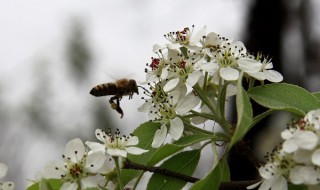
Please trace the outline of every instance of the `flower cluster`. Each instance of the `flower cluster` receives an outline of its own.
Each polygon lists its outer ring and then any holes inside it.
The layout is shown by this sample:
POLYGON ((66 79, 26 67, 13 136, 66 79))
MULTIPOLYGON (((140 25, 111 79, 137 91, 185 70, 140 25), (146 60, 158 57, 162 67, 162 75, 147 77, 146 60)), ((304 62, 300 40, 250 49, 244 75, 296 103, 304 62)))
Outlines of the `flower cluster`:
POLYGON ((65 151, 63 155, 63 160, 55 161, 48 164, 47 165, 41 175, 42 178, 51 179, 49 178, 58 179, 62 179, 63 183, 60 189, 71 190, 83 189, 91 187, 105 187, 109 182, 106 176, 110 173, 114 173, 115 166, 111 162, 111 157, 127 157, 127 153, 134 154, 141 154, 148 151, 134 146, 138 144, 139 141, 137 137, 133 136, 125 137, 127 136, 120 136, 118 129, 114 136, 111 134, 111 130, 107 133, 100 129, 96 129, 96 137, 104 143, 102 144, 95 142, 86 141, 87 148, 84 144, 81 139, 77 138, 70 141, 66 144, 65 151))
POLYGON ((201 91, 214 103, 223 92, 220 91, 225 86, 227 96, 237 94, 234 87, 237 83, 237 80, 242 80, 242 75, 252 81, 256 80, 261 81, 267 80, 273 82, 281 82, 283 78, 279 72, 272 70, 273 66, 271 61, 259 54, 255 56, 248 53, 243 43, 239 41, 234 41, 221 36, 213 32, 207 33, 205 26, 194 35, 193 28, 184 28, 182 31, 170 32, 164 36, 170 43, 163 45, 155 44, 153 50, 157 55, 157 57, 152 57, 150 62, 145 70, 146 74, 146 81, 149 86, 150 92, 145 92, 150 97, 145 99, 145 103, 139 108, 139 111, 148 113, 150 120, 161 123, 160 129, 156 132, 152 146, 156 148, 162 145, 166 138, 168 132, 173 139, 177 140, 183 135, 184 127, 181 117, 186 115, 199 105, 206 106, 198 93, 201 91))
POLYGON ((280 189, 287 189, 287 181, 296 185, 300 184, 311 185, 315 185, 320 184, 320 147, 319 149, 320 141, 320 109, 311 111, 303 118, 294 122, 285 130, 280 134, 284 140, 281 148, 273 152, 269 158, 267 163, 258 170, 263 179, 262 183, 259 189, 263 190, 266 189, 280 189))
POLYGON ((3 190, 13 190, 14 188, 14 183, 10 181, 2 182, 1 180, 6 176, 8 169, 8 168, 5 164, 1 163, 0 164, 0 189, 3 190))

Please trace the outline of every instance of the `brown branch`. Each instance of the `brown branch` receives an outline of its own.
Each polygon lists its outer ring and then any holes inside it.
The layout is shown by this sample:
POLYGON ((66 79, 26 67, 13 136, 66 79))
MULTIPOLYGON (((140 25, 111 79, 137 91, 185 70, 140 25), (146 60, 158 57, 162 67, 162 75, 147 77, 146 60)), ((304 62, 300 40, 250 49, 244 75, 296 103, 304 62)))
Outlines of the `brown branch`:
MULTIPOLYGON (((163 168, 150 166, 134 163, 127 159, 124 163, 123 168, 126 169, 131 169, 147 171, 155 173, 158 173, 167 176, 173 177, 187 182, 194 183, 200 180, 200 179, 172 171, 163 168)), ((231 190, 229 189, 236 190, 246 190, 246 187, 253 184, 261 180, 259 178, 258 180, 242 181, 241 181, 221 182, 221 184, 219 190, 231 190)))
POLYGON ((148 166, 135 163, 132 162, 127 159, 124 163, 123 168, 126 169, 133 169, 147 171, 155 173, 158 173, 163 175, 172 177, 183 180, 189 182, 194 183, 200 179, 193 177, 179 173, 162 168, 158 167, 148 166))

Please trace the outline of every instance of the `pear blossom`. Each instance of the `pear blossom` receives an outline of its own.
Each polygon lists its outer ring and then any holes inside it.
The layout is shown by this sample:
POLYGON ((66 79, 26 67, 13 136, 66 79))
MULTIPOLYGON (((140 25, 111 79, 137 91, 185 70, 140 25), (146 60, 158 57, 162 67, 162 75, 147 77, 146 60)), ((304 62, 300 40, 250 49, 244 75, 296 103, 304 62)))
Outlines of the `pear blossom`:
POLYGON ((302 165, 297 165, 291 169, 289 178, 290 180, 293 184, 297 184, 314 185, 319 184, 320 176, 320 169, 311 165, 304 166, 302 165))
POLYGON ((188 48, 189 49, 198 50, 202 48, 196 45, 200 44, 200 40, 206 35, 206 26, 203 26, 197 33, 193 34, 193 31, 194 27, 193 25, 191 30, 189 27, 184 28, 183 30, 174 32, 170 32, 165 35, 164 35, 167 40, 172 43, 165 45, 170 49, 179 49, 179 48, 184 46, 188 48))
POLYGON ((281 150, 275 150, 275 151, 271 153, 268 157, 268 162, 264 165, 259 168, 259 172, 262 179, 261 181, 246 188, 248 189, 252 189, 260 185, 259 190, 279 190, 277 189, 286 190, 288 189, 288 183, 287 179, 291 169, 295 166, 295 163, 292 158, 292 154, 288 154, 284 152, 281 150))
MULTIPOLYGON (((81 139, 77 138, 72 140, 71 140, 66 144, 65 151, 63 156, 63 160, 55 161, 48 163, 45 168, 42 174, 44 178, 54 178, 63 180, 63 184, 60 189, 63 190, 74 190, 92 187, 99 187, 99 178, 101 181, 101 176, 97 173, 102 169, 104 165, 106 160, 106 156, 100 152, 96 152, 88 153, 81 139)), ((103 171, 106 173, 108 171, 103 171)))
POLYGON ((7 165, 3 164, 5 163, 0 163, 0 189, 3 190, 13 190, 14 188, 14 183, 10 181, 8 181, 2 182, 2 179, 6 176, 8 169, 7 165))
POLYGON ((177 85, 172 91, 168 92, 164 91, 163 83, 159 81, 155 86, 150 88, 155 90, 150 94, 151 98, 146 100, 146 101, 138 110, 142 112, 147 112, 150 120, 152 121, 161 123, 161 127, 156 131, 153 142, 152 143, 152 147, 157 148, 163 144, 167 136, 167 131, 174 140, 178 140, 182 135, 184 128, 182 120, 178 117, 184 115, 194 108, 200 103, 200 99, 191 92, 187 93, 187 89, 185 85, 181 84, 177 85))
POLYGON ((305 117, 304 118, 305 121, 312 124, 313 128, 316 130, 320 130, 320 109, 316 109, 318 110, 313 110, 307 113, 305 117))
MULTIPOLYGON (((280 82, 283 80, 283 76, 278 71, 272 70, 273 66, 272 62, 270 61, 265 58, 261 61, 262 65, 259 71, 257 72, 252 72, 246 73, 249 75, 255 78, 260 81, 267 80, 271 82, 280 82)), ((258 58, 259 60, 259 55, 258 58)))
POLYGON ((118 129, 117 130, 113 136, 110 129, 107 133, 104 130, 100 129, 96 129, 95 134, 98 140, 100 140, 102 143, 93 142, 87 141, 86 144, 93 152, 101 152, 104 154, 106 153, 111 156, 122 157, 127 157, 127 153, 137 155, 143 154, 144 153, 149 151, 141 148, 135 147, 139 142, 138 137, 130 135, 131 136, 120 136, 120 133, 118 129))
POLYGON ((282 138, 286 140, 285 141, 283 144, 283 150, 288 153, 291 153, 299 149, 311 150, 315 148, 315 147, 318 143, 318 137, 314 132, 305 130, 297 130, 289 131, 291 130, 286 130, 281 133, 282 138))
POLYGON ((222 42, 221 47, 222 45, 222 48, 217 50, 212 56, 213 61, 219 68, 219 76, 223 79, 227 81, 233 81, 238 80, 238 79, 240 75, 240 71, 242 71, 246 73, 251 73, 258 72, 261 68, 262 64, 257 61, 254 60, 248 56, 247 57, 247 52, 245 47, 242 42, 238 41, 234 42, 222 42))
POLYGON ((200 103, 200 99, 197 97, 192 94, 194 93, 188 93, 187 95, 180 99, 179 100, 176 105, 163 105, 159 106, 159 110, 155 112, 153 112, 159 116, 157 117, 156 117, 155 121, 161 123, 161 127, 156 132, 153 140, 152 145, 153 148, 157 148, 161 146, 164 142, 167 136, 167 131, 174 140, 178 140, 181 137, 184 130, 184 126, 183 122, 179 116, 182 116, 186 114, 200 103))

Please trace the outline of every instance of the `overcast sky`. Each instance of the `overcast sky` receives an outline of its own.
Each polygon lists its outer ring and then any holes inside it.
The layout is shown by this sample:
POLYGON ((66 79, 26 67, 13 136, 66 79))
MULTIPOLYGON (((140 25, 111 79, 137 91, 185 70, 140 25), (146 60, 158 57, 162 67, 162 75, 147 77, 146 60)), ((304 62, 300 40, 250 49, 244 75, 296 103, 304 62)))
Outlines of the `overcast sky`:
MULTIPOLYGON (((144 72, 145 63, 150 61, 150 57, 154 56, 152 52, 152 45, 156 43, 166 43, 163 34, 194 25, 196 31, 206 24, 209 31, 213 31, 227 37, 240 40, 249 1, 231 0, 148 0, 133 1, 127 0, 45 0, 0 0, 0 85, 5 89, 1 96, 6 101, 11 102, 11 105, 19 104, 36 78, 31 79, 29 69, 33 67, 35 61, 44 57, 58 61, 61 60, 57 56, 64 45, 67 36, 66 32, 73 18, 79 18, 83 20, 91 47, 94 51, 95 63, 91 69, 92 76, 88 82, 90 86, 105 82, 111 78, 120 78, 132 76, 141 82, 144 78, 144 72)), ((33 179, 36 171, 41 169, 48 160, 43 156, 32 158, 38 154, 45 155, 56 145, 40 144, 40 136, 34 144, 32 138, 26 140, 27 146, 32 146, 29 156, 21 163, 23 171, 17 180, 17 189, 23 189, 27 183, 24 179, 33 179), (38 152, 47 148, 47 152, 38 152)), ((125 120, 121 120, 120 126, 124 126, 130 123, 139 124, 141 120, 135 120, 135 110, 128 110, 128 116, 125 120)), ((50 71, 42 71, 58 78, 61 73, 59 65, 50 67, 50 71)), ((24 126, 16 126, 16 130, 9 133, 13 135, 18 131, 23 132, 26 137, 27 130, 23 131, 24 126)), ((4 158, 9 162, 1 151, 0 156, 0 163, 4 158)), ((63 152, 54 152, 50 153, 58 156, 63 152)), ((13 139, 8 137, 7 145, 13 139)), ((8 163, 10 173, 10 166, 17 163, 8 163)), ((12 170, 10 176, 16 176, 12 170)), ((64 147, 58 149, 62 151, 64 147)))

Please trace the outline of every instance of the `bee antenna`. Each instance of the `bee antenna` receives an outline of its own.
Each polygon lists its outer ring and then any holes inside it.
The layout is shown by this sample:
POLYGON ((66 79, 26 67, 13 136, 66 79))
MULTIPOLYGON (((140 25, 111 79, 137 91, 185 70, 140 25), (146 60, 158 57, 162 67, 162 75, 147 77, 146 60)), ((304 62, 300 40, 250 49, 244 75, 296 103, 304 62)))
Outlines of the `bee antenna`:
POLYGON ((145 88, 141 86, 138 85, 137 87, 141 88, 145 91, 149 93, 149 91, 145 88))

